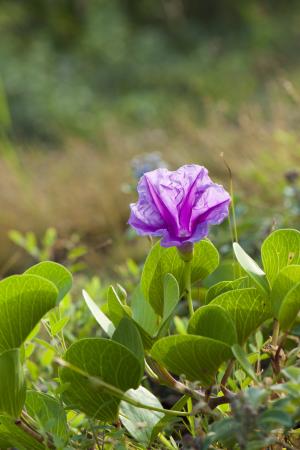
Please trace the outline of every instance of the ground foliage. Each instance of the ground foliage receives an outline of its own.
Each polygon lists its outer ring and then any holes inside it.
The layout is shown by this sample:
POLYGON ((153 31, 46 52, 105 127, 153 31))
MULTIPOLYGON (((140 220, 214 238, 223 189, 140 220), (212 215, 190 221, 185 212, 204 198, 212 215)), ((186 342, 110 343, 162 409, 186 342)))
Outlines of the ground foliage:
MULTIPOLYGON (((298 448, 300 411, 299 320, 299 231, 292 229, 280 229, 271 233, 263 242, 259 266, 238 244, 234 245, 237 272, 234 280, 212 283, 209 289, 202 287, 202 298, 198 297, 198 289, 192 288, 195 312, 189 320, 186 316, 185 292, 181 282, 180 258, 175 249, 164 249, 157 242, 152 248, 141 271, 137 267, 123 279, 126 289, 120 285, 102 287, 96 279, 88 283, 75 274, 75 293, 70 293, 72 274, 61 265, 50 261, 39 262, 21 275, 13 275, 0 282, 0 298, 3 323, 1 327, 0 384, 0 446, 4 449, 9 447, 24 448, 168 448, 231 449, 298 448), (78 289, 83 282, 85 288, 82 295, 78 289), (99 306, 92 298, 103 298, 99 306), (141 283, 137 281, 141 272, 141 283)), ((192 269, 194 286, 199 286, 219 264, 218 251, 210 241, 205 240, 196 245, 192 269)))

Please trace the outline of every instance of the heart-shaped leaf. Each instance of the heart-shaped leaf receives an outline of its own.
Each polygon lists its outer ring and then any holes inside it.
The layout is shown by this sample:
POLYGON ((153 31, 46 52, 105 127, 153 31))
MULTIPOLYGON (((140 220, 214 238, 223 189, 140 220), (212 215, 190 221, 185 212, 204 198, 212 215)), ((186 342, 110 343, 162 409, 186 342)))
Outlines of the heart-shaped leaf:
MULTIPOLYGON (((138 408, 126 402, 122 401, 120 407, 120 416, 121 421, 130 434, 135 438, 137 442, 149 446, 151 441, 152 431, 164 415, 164 413, 138 408)), ((145 387, 141 386, 135 390, 132 389, 127 392, 127 396, 132 397, 134 400, 149 406, 157 408, 162 408, 160 401, 148 390, 145 387)))
POLYGON ((278 274, 274 282, 271 294, 271 300, 274 317, 278 318, 280 308, 282 304, 284 298, 287 294, 294 286, 300 282, 300 265, 290 265, 283 268, 278 274))
POLYGON ((271 317, 271 311, 270 302, 268 298, 261 295, 257 289, 253 288, 245 288, 243 289, 239 289, 223 293, 212 301, 209 305, 218 305, 225 309, 229 314, 235 325, 239 344, 243 344, 251 333, 262 323, 268 318, 271 317))
POLYGON ((20 358, 20 349, 14 349, 3 352, 0 356, 0 414, 4 414, 12 417, 16 419, 20 416, 21 411, 25 402, 26 392, 26 388, 22 365, 20 358))
POLYGON ((24 274, 30 274, 37 275, 41 277, 45 278, 53 283, 58 289, 58 293, 57 302, 61 301, 67 293, 68 293, 72 286, 72 276, 70 272, 63 266, 55 262, 49 261, 45 261, 37 264, 29 268, 24 274))
POLYGON ((47 432, 54 436, 54 437, 60 441, 61 445, 65 444, 68 438, 68 429, 66 413, 63 407, 58 400, 44 393, 35 391, 28 391, 26 398, 26 409, 29 415, 34 419, 35 419, 40 428, 39 431, 43 433, 47 432))
POLYGON ((277 230, 270 234, 265 240, 262 245, 261 251, 263 266, 270 284, 272 286, 279 272, 285 267, 292 264, 300 264, 300 232, 292 229, 280 229, 282 230, 277 230))
POLYGON ((209 288, 206 294, 205 302, 206 304, 210 303, 213 299, 217 297, 223 293, 231 290, 252 287, 251 284, 250 278, 247 276, 245 276, 232 281, 222 281, 218 283, 215 284, 209 288))
POLYGON ((300 310, 300 282, 293 287, 293 288, 288 291, 281 304, 279 311, 278 318, 281 328, 285 331, 291 329, 293 325, 297 318, 298 313, 300 310))
POLYGON ((188 334, 197 335, 211 338, 225 343, 231 346, 232 345, 237 342, 237 335, 234 324, 229 314, 221 306, 215 305, 208 305, 202 307, 197 310, 190 320, 188 327, 188 334))
POLYGON ((54 284, 44 278, 35 275, 27 274, 25 275, 14 275, 5 279, 0 282, 0 352, 10 349, 20 347, 30 333, 46 312, 55 307, 58 295, 58 291, 54 284))
POLYGON ((208 386, 214 383, 214 379, 216 372, 221 364, 232 356, 231 350, 228 345, 210 338, 191 335, 176 335, 162 338, 155 343, 151 351, 151 356, 176 375, 185 375, 191 381, 200 381, 204 386, 208 386))
MULTIPOLYGON (((184 263, 180 257, 178 251, 175 247, 163 248, 158 241, 153 247, 146 260, 142 274, 141 283, 141 287, 146 299, 149 301, 156 313, 162 317, 164 310, 164 303, 163 288, 164 276, 168 273, 172 274, 176 279, 179 285, 181 294, 183 290, 183 279, 184 263)), ((191 277, 192 283, 203 279, 208 275, 215 270, 219 263, 219 256, 218 252, 212 243, 208 240, 203 240, 194 245, 194 254, 191 271, 191 277)))
POLYGON ((267 294, 270 290, 268 282, 265 273, 258 265, 243 249, 236 241, 233 245, 234 252, 236 257, 238 261, 241 266, 245 271, 253 280, 257 286, 263 293, 267 294))
MULTIPOLYGON (((137 388, 141 380, 141 370, 139 360, 124 346, 116 342, 102 338, 88 338, 79 340, 70 346, 65 355, 65 360, 74 366, 82 370, 90 376, 98 378, 104 382, 115 387, 124 392, 131 388, 137 388)), ((91 379, 75 371, 68 367, 63 367, 60 371, 60 376, 62 383, 69 385, 63 394, 63 399, 68 405, 74 409, 78 409, 93 418, 105 421, 112 421, 116 420, 121 399, 114 395, 108 389, 97 384, 91 379)))

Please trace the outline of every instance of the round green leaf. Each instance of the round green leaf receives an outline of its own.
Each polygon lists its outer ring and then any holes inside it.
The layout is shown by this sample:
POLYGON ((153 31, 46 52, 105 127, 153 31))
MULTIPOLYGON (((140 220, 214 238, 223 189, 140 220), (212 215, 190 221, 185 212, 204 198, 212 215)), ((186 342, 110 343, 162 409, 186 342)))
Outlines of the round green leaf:
POLYGON ((274 282, 271 294, 271 300, 274 317, 278 318, 279 313, 283 300, 287 294, 294 286, 300 282, 300 265, 290 265, 283 268, 278 274, 274 282))
POLYGON ((251 285, 250 280, 248 276, 245 276, 232 281, 222 281, 215 284, 209 288, 206 294, 205 303, 207 304, 211 302, 212 300, 220 295, 225 292, 236 289, 251 287, 251 285))
POLYGON ((232 345, 237 342, 237 335, 233 321, 229 315, 221 306, 215 305, 209 305, 201 307, 197 310, 190 320, 188 327, 188 333, 190 334, 208 337, 225 343, 231 346, 232 345))
MULTIPOLYGON (((163 248, 158 241, 151 250, 146 260, 142 274, 141 283, 142 292, 150 303, 157 314, 163 317, 164 309, 164 276, 168 273, 172 274, 178 282, 181 294, 183 287, 183 279, 184 263, 180 257, 178 251, 175 247, 163 248)), ((203 279, 216 269, 219 263, 219 255, 217 250, 209 240, 203 240, 194 245, 194 254, 191 271, 191 277, 192 283, 203 279)))
POLYGON ((30 274, 37 275, 41 277, 45 278, 53 283, 58 289, 58 293, 57 302, 63 299, 66 294, 68 293, 72 286, 72 276, 70 272, 63 266, 55 262, 49 261, 45 261, 37 264, 29 268, 24 274, 30 274))
POLYGON ((297 315, 300 309, 300 282, 291 289, 289 291, 284 298, 281 304, 279 311, 278 318, 281 328, 285 331, 291 329, 294 323, 297 318, 297 315))
POLYGON ((265 240, 262 245, 261 251, 263 266, 271 286, 272 286, 279 272, 285 267, 292 264, 300 264, 300 232, 293 229, 280 229, 282 230, 277 230, 270 234, 265 240))
POLYGON ((26 392, 26 388, 24 375, 20 357, 20 349, 13 349, 3 352, 0 356, 0 414, 4 414, 12 417, 16 419, 19 417, 25 402, 26 392))
POLYGON ((29 274, 27 275, 14 275, 5 279, 0 282, 0 352, 10 349, 20 347, 30 333, 46 312, 55 307, 58 293, 57 289, 53 283, 39 276, 29 274))
POLYGON ((243 289, 239 289, 223 293, 212 301, 209 305, 218 305, 225 309, 229 314, 235 325, 239 344, 243 344, 251 333, 262 323, 271 316, 270 302, 268 298, 261 295, 257 289, 253 288, 245 288, 243 289))
MULTIPOLYGON (((137 388, 141 380, 141 372, 139 360, 124 346, 116 342, 102 338, 88 338, 77 341, 70 346, 65 355, 65 360, 74 366, 84 371, 92 377, 96 377, 124 392, 131 388, 137 388)), ((62 383, 69 384, 63 395, 64 400, 71 408, 79 410, 96 419, 107 421, 112 421, 116 420, 121 399, 111 394, 111 392, 93 382, 92 378, 90 379, 67 367, 60 369, 60 376, 62 383)))
POLYGON ((166 367, 170 371, 177 375, 185 375, 191 381, 200 381, 204 386, 208 386, 214 383, 216 372, 221 364, 232 356, 231 350, 228 345, 210 338, 190 335, 177 335, 175 336, 169 336, 161 339, 155 343, 151 351, 151 356, 166 367))

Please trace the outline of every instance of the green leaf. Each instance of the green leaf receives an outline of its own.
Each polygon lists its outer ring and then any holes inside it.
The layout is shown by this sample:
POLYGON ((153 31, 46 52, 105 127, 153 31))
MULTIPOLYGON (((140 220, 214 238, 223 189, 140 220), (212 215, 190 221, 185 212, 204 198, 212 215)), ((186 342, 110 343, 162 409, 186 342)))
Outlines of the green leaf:
POLYGON ((0 444, 3 449, 7 448, 7 446, 16 448, 19 450, 45 450, 45 445, 39 442, 27 433, 21 429, 21 427, 15 424, 15 420, 10 417, 4 415, 0 415, 0 444))
POLYGON ((247 357, 247 355, 241 346, 237 344, 236 344, 231 347, 232 351, 232 353, 248 376, 254 380, 254 381, 258 382, 256 375, 247 357))
POLYGON ((300 232, 292 229, 282 229, 275 231, 268 236, 263 243, 261 250, 263 266, 270 284, 272 286, 279 272, 285 267, 292 264, 300 264, 300 232))
POLYGON ((284 298, 293 287, 300 282, 300 265, 291 265, 282 269, 278 274, 273 284, 271 295, 271 300, 273 312, 275 317, 278 318, 279 312, 284 298))
POLYGON ((27 337, 47 311, 55 307, 58 293, 57 289, 53 283, 39 276, 29 274, 27 275, 14 275, 7 278, 0 282, 0 352, 10 349, 20 347, 27 337))
POLYGON ((233 249, 236 257, 238 261, 241 266, 245 271, 253 280, 256 284, 259 289, 264 293, 268 294, 270 290, 268 282, 265 273, 258 265, 243 249, 236 241, 233 245, 233 249))
POLYGON ((141 290, 140 285, 133 293, 131 300, 132 316, 135 322, 150 336, 154 336, 158 329, 159 322, 159 318, 148 301, 145 298, 141 290))
POLYGON ((41 262, 33 266, 26 271, 25 274, 37 275, 46 279, 50 281, 57 287, 58 291, 58 295, 57 302, 61 301, 67 293, 68 293, 72 286, 72 276, 70 272, 63 266, 57 263, 50 261, 44 261, 46 262, 41 262))
POLYGON ((129 350, 130 350, 135 357, 139 360, 141 367, 141 377, 143 376, 144 368, 144 350, 142 340, 139 332, 137 328, 132 319, 128 318, 129 317, 124 317, 119 323, 111 339, 123 345, 129 350))
POLYGON ((64 317, 56 322, 52 325, 51 326, 51 335, 54 336, 55 336, 62 331, 69 321, 71 319, 68 317, 64 317))
POLYGON ((114 286, 109 286, 107 293, 107 300, 109 316, 116 327, 123 317, 129 316, 130 318, 131 314, 130 308, 123 304, 117 293, 113 287, 114 286))
POLYGON ((185 375, 191 381, 199 381, 205 386, 209 386, 215 382, 215 375, 221 363, 229 359, 232 355, 230 347, 222 342, 214 340, 210 338, 190 335, 176 335, 162 338, 155 343, 151 351, 151 356, 156 360, 164 365, 170 371, 177 375, 185 375))
POLYGON ((86 303, 90 311, 96 320, 97 322, 106 334, 111 338, 115 330, 115 327, 111 321, 101 310, 97 305, 91 298, 88 293, 84 290, 82 292, 86 303))
POLYGON ((235 325, 239 344, 243 344, 251 333, 268 318, 271 317, 271 313, 270 302, 268 298, 262 296, 258 290, 254 288, 246 288, 240 289, 223 293, 212 301, 209 305, 218 305, 225 309, 229 314, 235 325))
POLYGON ((236 289, 251 287, 251 285, 250 280, 248 276, 245 276, 232 281, 222 281, 218 283, 215 284, 209 288, 206 294, 205 303, 207 304, 211 302, 212 300, 220 295, 225 292, 236 289))
POLYGON ((280 325, 281 329, 284 331, 291 329, 293 325, 297 318, 298 313, 300 310, 300 282, 291 289, 289 291, 284 298, 281 304, 279 311, 278 318, 280 325))
POLYGON ((221 306, 215 305, 208 305, 200 308, 194 313, 190 320, 188 327, 188 334, 197 335, 211 338, 225 343, 231 346, 233 344, 237 342, 237 335, 234 324, 230 316, 221 306))
MULTIPOLYGON (((141 283, 142 291, 145 297, 150 303, 156 313, 162 317, 164 310, 164 291, 163 286, 164 280, 164 276, 168 273, 172 274, 176 279, 179 285, 180 293, 182 293, 183 287, 183 277, 184 263, 180 257, 178 251, 175 247, 163 248, 158 241, 152 248, 146 260, 142 274, 141 283)), ((212 243, 208 240, 202 240, 194 246, 194 255, 192 263, 191 276, 192 283, 203 279, 208 275, 215 270, 219 263, 219 256, 218 252, 212 243)))
MULTIPOLYGON (((129 433, 134 437, 136 441, 147 446, 151 443, 151 438, 153 429, 164 416, 164 414, 159 412, 138 408, 126 402, 122 401, 120 407, 120 417, 121 421, 129 433)), ((127 395, 135 400, 146 405, 158 408, 163 408, 160 402, 152 393, 142 386, 137 389, 135 390, 132 389, 127 392, 127 395)))
MULTIPOLYGON (((87 373, 92 377, 96 377, 124 392, 131 388, 137 388, 141 380, 141 372, 139 360, 124 346, 116 342, 102 338, 88 338, 79 340, 70 346, 65 355, 65 360, 75 366, 87 373)), ((60 371, 60 376, 62 383, 69 383, 68 388, 64 391, 63 396, 64 402, 74 409, 78 409, 93 418, 105 421, 113 421, 117 418, 120 401, 121 400, 104 387, 100 386, 90 379, 82 375, 67 367, 63 367, 60 371)))
POLYGON ((47 432, 57 437, 65 444, 68 438, 68 428, 66 414, 64 409, 57 399, 46 394, 32 390, 27 392, 26 401, 26 410, 31 417, 36 420, 40 432, 47 432))
POLYGON ((20 349, 14 349, 6 351, 0 355, 0 414, 8 415, 16 419, 20 416, 21 411, 25 402, 26 392, 26 387, 20 355, 20 349))

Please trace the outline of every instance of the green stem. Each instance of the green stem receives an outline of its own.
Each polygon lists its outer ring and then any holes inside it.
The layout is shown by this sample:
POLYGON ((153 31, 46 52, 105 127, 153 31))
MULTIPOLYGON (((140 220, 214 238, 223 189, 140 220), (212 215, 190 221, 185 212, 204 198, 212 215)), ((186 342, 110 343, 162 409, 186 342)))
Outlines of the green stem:
POLYGON ((185 296, 186 299, 188 304, 189 313, 190 317, 194 314, 193 304, 192 300, 191 283, 191 272, 192 260, 190 260, 184 262, 185 266, 184 268, 183 279, 183 284, 185 296))
POLYGON ((277 319, 274 319, 273 331, 272 340, 272 344, 273 346, 277 346, 278 342, 279 333, 280 329, 280 327, 279 323, 277 319))

